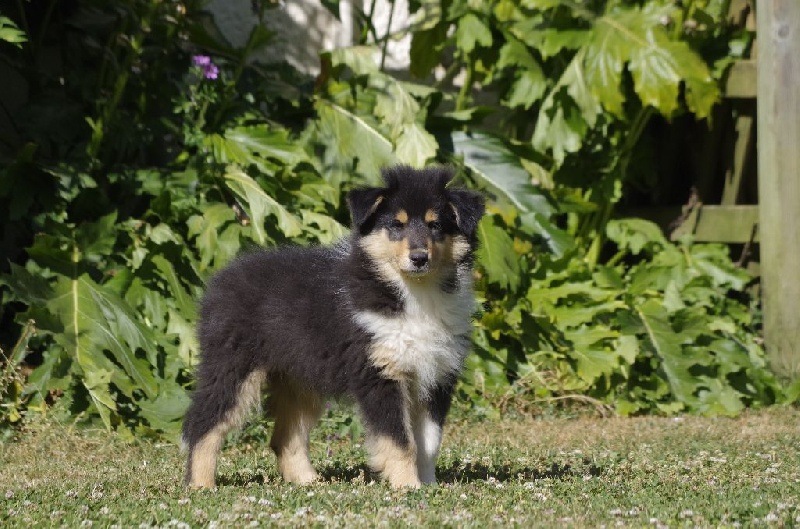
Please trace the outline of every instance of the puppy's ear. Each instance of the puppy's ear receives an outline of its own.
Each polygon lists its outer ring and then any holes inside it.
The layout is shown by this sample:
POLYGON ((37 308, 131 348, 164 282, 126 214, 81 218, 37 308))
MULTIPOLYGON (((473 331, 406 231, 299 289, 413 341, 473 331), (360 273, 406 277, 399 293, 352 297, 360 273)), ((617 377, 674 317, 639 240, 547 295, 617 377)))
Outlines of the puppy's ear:
POLYGON ((348 197, 348 202, 354 227, 361 228, 370 219, 384 199, 384 190, 379 188, 358 188, 349 192, 348 197))
POLYGON ((485 211, 485 201, 483 196, 476 192, 464 189, 452 189, 447 191, 448 199, 450 205, 455 213, 456 223, 459 229, 470 240, 474 240, 477 226, 485 211))

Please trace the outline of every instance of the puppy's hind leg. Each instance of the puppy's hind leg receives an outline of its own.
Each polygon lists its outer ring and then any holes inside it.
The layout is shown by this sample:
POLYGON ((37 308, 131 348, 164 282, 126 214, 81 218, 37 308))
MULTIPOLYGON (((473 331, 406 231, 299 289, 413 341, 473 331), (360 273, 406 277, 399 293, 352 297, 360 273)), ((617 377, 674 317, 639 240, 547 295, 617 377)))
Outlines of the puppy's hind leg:
POLYGON ((270 381, 269 409, 275 420, 275 426, 270 445, 276 455, 278 468, 285 481, 304 484, 315 481, 318 476, 309 459, 309 434, 321 416, 323 400, 311 390, 301 388, 289 380, 273 377, 270 381))
POLYGON ((265 371, 258 369, 240 373, 227 366, 228 369, 201 364, 198 376, 198 385, 184 421, 183 432, 183 440, 189 452, 186 470, 186 483, 193 488, 213 488, 215 484, 215 477, 218 453, 227 433, 232 429, 240 425, 250 410, 260 403, 261 387, 266 377, 265 371))

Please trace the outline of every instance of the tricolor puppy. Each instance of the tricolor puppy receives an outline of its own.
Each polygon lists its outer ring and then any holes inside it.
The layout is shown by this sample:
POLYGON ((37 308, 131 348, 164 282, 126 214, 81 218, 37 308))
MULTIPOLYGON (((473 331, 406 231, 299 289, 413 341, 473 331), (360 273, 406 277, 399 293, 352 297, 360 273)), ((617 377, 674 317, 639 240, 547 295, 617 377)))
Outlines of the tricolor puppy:
POLYGON ((260 402, 262 386, 268 387, 268 411, 276 418, 270 445, 276 455, 279 471, 288 482, 307 483, 318 478, 308 456, 309 433, 320 417, 326 398, 344 396, 354 400, 365 426, 369 465, 397 488, 435 482, 435 464, 452 392, 470 347, 471 318, 475 305, 472 288, 472 267, 477 224, 484 211, 483 198, 475 192, 445 187, 453 176, 449 169, 439 167, 417 170, 401 166, 383 171, 385 187, 353 190, 348 197, 353 223, 351 236, 333 247, 289 248, 255 252, 238 258, 211 280, 201 306, 199 333, 201 352, 196 388, 183 427, 183 440, 189 451, 185 480, 193 487, 214 487, 217 455, 227 432, 240 424, 248 411, 260 402))

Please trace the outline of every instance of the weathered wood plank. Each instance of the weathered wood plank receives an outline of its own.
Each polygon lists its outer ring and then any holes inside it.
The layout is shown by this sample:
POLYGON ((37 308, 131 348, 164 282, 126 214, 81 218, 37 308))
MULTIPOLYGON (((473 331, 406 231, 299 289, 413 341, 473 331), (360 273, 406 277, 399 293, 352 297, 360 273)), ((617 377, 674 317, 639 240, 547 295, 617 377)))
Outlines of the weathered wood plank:
POLYGON ((734 107, 738 114, 735 120, 735 142, 731 164, 726 170, 724 185, 721 200, 721 205, 735 205, 740 203, 744 190, 745 172, 755 155, 755 105, 753 101, 739 101, 734 107))
POLYGON ((701 242, 742 243, 758 242, 759 235, 758 230, 759 215, 758 206, 750 205, 717 206, 713 205, 703 205, 696 208, 690 213, 685 221, 671 233, 671 239, 676 240, 685 234, 692 233, 696 241, 701 242))
POLYGON ((741 60, 734 63, 728 72, 723 89, 724 96, 728 98, 755 98, 757 94, 757 65, 756 61, 750 60, 741 60))
POLYGON ((795 379, 800 378, 800 0, 759 0, 757 18, 758 42, 758 143, 761 255, 765 341, 771 365, 780 374, 795 379))

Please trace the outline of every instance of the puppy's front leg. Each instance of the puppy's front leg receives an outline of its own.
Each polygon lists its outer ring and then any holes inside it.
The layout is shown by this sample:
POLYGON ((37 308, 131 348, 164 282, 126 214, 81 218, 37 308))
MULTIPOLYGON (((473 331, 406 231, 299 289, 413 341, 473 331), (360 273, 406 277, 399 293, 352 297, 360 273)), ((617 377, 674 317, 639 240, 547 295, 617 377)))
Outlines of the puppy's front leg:
POLYGON ((442 425, 433 419, 424 403, 420 403, 415 411, 413 421, 413 432, 417 449, 416 460, 416 464, 419 476, 422 483, 436 483, 435 466, 441 442, 442 434, 442 425))
POLYGON ((439 384, 430 394, 427 400, 419 402, 413 407, 413 415, 412 419, 413 433, 417 449, 417 457, 416 462, 420 480, 424 483, 436 483, 436 463, 442 439, 442 434, 445 418, 449 411, 455 382, 448 379, 439 384))
POLYGON ((421 484, 417 467, 417 449, 411 424, 412 413, 407 390, 401 382, 382 379, 379 383, 372 385, 369 392, 359 396, 359 405, 367 431, 366 447, 369 457, 369 465, 378 472, 395 488, 408 487, 419 488, 421 484))

